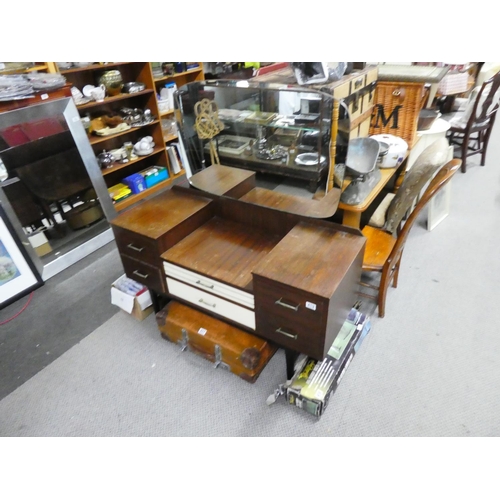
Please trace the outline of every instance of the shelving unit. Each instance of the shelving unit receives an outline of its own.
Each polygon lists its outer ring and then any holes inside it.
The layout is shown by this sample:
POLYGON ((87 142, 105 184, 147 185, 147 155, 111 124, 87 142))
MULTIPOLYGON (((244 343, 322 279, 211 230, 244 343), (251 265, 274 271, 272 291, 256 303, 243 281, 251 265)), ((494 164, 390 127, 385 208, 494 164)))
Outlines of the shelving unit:
POLYGON ((4 75, 35 72, 47 72, 52 73, 57 72, 57 68, 55 62, 35 62, 32 66, 21 69, 15 69, 7 70, 9 69, 0 68, 0 74, 4 75))
MULTIPOLYGON (((195 81, 200 81, 204 80, 203 63, 198 61, 198 67, 171 75, 167 75, 160 77, 154 77, 154 84, 157 96, 159 94, 162 87, 169 82, 175 82, 178 89, 185 84, 195 81)), ((174 118, 174 109, 168 110, 160 113, 160 118, 174 118)), ((169 143, 178 139, 177 135, 168 134, 164 137, 164 141, 167 147, 169 143)))
POLYGON ((160 78, 154 78, 152 65, 148 62, 113 62, 111 63, 96 63, 86 66, 58 70, 56 63, 45 63, 54 65, 54 70, 64 75, 69 83, 81 91, 87 85, 98 85, 99 78, 106 70, 119 70, 125 83, 135 81, 144 83, 147 87, 143 91, 129 94, 121 93, 115 96, 108 96, 101 102, 93 101, 77 106, 81 117, 87 116, 91 119, 126 108, 150 109, 154 120, 148 124, 126 130, 109 136, 89 135, 89 142, 96 156, 104 150, 108 151, 122 147, 124 142, 135 143, 144 137, 151 136, 156 146, 151 154, 135 158, 125 163, 114 163, 111 167, 101 170, 107 187, 119 184, 125 177, 154 166, 167 167, 169 178, 164 180, 140 193, 131 195, 114 205, 117 211, 127 208, 144 198, 169 187, 175 180, 184 175, 184 170, 174 176, 168 157, 167 144, 178 137, 170 134, 165 141, 160 119, 174 116, 173 110, 159 113, 157 94, 163 85, 169 81, 175 81, 178 87, 191 81, 203 79, 203 64, 199 62, 199 68, 160 78))

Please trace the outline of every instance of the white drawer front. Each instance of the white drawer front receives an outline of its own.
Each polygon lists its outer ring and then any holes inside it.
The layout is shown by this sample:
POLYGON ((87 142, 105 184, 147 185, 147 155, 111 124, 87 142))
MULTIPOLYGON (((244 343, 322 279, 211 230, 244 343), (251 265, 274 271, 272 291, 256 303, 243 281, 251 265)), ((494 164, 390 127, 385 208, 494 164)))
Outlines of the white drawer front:
POLYGON ((254 308, 254 297, 251 293, 245 292, 207 277, 201 276, 196 273, 167 262, 163 263, 166 276, 169 276, 201 289, 206 289, 207 292, 216 294, 243 305, 247 307, 254 308))
POLYGON ((169 293, 192 303, 211 312, 215 313, 255 330, 255 314, 254 312, 193 287, 167 277, 167 285, 169 293))

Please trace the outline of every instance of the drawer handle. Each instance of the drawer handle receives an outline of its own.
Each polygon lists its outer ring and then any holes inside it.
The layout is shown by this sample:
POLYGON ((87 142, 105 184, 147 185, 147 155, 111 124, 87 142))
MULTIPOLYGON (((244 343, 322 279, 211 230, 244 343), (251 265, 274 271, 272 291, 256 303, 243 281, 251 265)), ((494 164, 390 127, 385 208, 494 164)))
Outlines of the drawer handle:
POLYGON ((204 301, 205 300, 201 298, 200 297, 199 302, 211 307, 215 308, 216 306, 216 304, 212 304, 208 302, 204 301))
POLYGON ((144 249, 144 247, 140 248, 136 247, 132 244, 131 243, 127 245, 127 247, 133 250, 138 252, 142 252, 144 249))
POLYGON ((280 328, 282 327, 279 327, 276 331, 276 332, 293 339, 296 340, 298 336, 296 335, 298 334, 292 334, 285 331, 280 328))
POLYGON ((214 285, 212 284, 208 284, 201 282, 203 281, 198 280, 197 279, 196 284, 212 289, 214 288, 214 285))
POLYGON ((149 274, 144 275, 139 272, 140 271, 135 270, 134 269, 133 274, 139 277, 144 279, 148 278, 149 274))
POLYGON ((299 305, 295 305, 295 306, 282 302, 282 297, 276 301, 275 300, 275 304, 279 305, 283 307, 291 309, 295 311, 298 311, 299 305))

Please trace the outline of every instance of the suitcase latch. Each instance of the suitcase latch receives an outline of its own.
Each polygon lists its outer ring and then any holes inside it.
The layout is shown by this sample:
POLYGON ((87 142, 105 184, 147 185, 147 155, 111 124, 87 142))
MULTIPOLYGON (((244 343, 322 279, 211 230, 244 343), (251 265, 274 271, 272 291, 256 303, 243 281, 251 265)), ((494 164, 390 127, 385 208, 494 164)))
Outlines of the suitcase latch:
POLYGON ((230 370, 229 365, 225 364, 227 363, 222 362, 222 354, 221 349, 219 345, 215 345, 215 361, 214 368, 218 368, 219 367, 226 370, 230 370))
POLYGON ((186 350, 188 346, 188 334, 186 329, 182 328, 181 330, 182 336, 182 340, 181 338, 180 343, 181 351, 182 351, 186 350))

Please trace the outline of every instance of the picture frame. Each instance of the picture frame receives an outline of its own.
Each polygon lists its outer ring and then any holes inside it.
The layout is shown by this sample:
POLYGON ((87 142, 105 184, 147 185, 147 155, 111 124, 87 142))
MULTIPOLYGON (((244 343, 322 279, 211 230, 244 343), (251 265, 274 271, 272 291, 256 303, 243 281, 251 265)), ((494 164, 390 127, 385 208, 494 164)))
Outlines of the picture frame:
MULTIPOLYGON (((448 182, 438 193, 433 196, 428 204, 427 225, 427 230, 431 231, 449 215, 451 202, 451 182, 448 182)), ((454 153, 453 146, 449 146, 446 159, 446 162, 452 161, 454 153)))
POLYGON ((6 215, 4 210, 0 205, 0 310, 27 294, 43 285, 43 281, 34 264, 23 246, 12 225, 6 215))
POLYGON ((451 183, 448 183, 437 193, 433 197, 430 201, 428 207, 427 230, 431 231, 448 216, 450 211, 451 189, 451 183))

